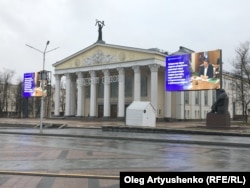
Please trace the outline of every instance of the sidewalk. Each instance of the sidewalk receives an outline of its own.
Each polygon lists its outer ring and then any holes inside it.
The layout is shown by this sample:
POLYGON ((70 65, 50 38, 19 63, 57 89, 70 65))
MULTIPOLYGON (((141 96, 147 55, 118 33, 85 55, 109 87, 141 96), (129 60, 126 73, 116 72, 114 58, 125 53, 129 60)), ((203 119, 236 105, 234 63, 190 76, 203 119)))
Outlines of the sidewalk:
POLYGON ((204 121, 197 121, 193 122, 189 121, 183 122, 157 122, 155 127, 140 127, 126 126, 123 121, 103 121, 76 119, 44 119, 43 122, 45 127, 40 130, 40 119, 16 119, 0 118, 0 134, 19 134, 47 136, 74 137, 104 139, 115 139, 145 141, 163 142, 184 143, 220 145, 227 145, 228 142, 232 146, 236 146, 241 145, 250 147, 250 130, 250 126, 244 126, 237 122, 232 122, 230 128, 221 128, 215 129, 207 128, 204 121), (51 125, 57 125, 52 127, 51 125))
MULTIPOLYGON (((109 131, 134 132, 162 133, 176 132, 181 133, 181 132, 186 133, 222 134, 250 136, 250 126, 244 126, 241 122, 231 121, 231 126, 228 128, 206 128, 206 121, 184 121, 162 122, 157 122, 155 127, 143 127, 138 126, 136 127, 130 126, 126 126, 124 121, 110 121, 104 120, 106 121, 99 120, 77 119, 69 118, 71 119, 57 118, 52 118, 48 119, 43 119, 43 123, 45 127, 50 127, 54 125, 54 128, 99 128, 105 131, 109 131)), ((0 118, 0 128, 9 128, 13 127, 24 128, 40 128, 40 119, 26 118, 15 119, 13 118, 0 118)))
MULTIPOLYGON (((44 118, 43 120, 43 124, 65 125, 68 127, 83 128, 100 128, 103 126, 107 125, 120 126, 124 126, 125 124, 124 122, 120 121, 98 121, 82 119, 77 119, 69 118, 71 119, 57 118, 47 118, 49 119, 44 118)), ((6 124, 7 125, 16 125, 20 127, 30 126, 30 127, 38 125, 37 126, 41 125, 40 124, 40 120, 39 118, 33 119, 35 118, 19 118, 21 119, 15 118, 0 118, 0 125, 2 126, 6 124)))

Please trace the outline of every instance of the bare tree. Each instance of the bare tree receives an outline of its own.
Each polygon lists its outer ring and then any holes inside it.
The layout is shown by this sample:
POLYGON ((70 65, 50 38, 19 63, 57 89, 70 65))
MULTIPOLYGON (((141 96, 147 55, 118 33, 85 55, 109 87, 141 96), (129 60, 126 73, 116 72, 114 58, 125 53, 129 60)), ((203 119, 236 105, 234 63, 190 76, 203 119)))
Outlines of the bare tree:
POLYGON ((250 41, 245 41, 247 42, 241 43, 239 47, 235 49, 236 54, 235 59, 233 62, 234 72, 235 76, 238 78, 235 82, 236 96, 236 102, 241 104, 243 121, 247 123, 247 113, 248 105, 250 102, 250 97, 249 93, 250 89, 250 56, 249 52, 250 48, 250 41))
POLYGON ((5 69, 1 72, 0 73, 0 117, 3 117, 5 113, 6 114, 8 110, 9 96, 9 90, 11 82, 11 80, 14 74, 14 72, 13 70, 5 69))
POLYGON ((16 117, 20 118, 21 117, 22 109, 23 100, 22 93, 22 84, 23 84, 21 79, 20 78, 17 82, 17 84, 13 92, 14 97, 13 100, 14 100, 13 102, 15 105, 15 111, 16 117))

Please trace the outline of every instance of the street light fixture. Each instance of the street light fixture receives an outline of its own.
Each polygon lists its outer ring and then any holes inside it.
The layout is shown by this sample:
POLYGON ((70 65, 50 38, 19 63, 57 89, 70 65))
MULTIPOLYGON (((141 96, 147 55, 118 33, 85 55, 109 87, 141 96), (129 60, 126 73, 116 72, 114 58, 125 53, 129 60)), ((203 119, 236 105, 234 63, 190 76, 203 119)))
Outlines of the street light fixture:
POLYGON ((43 133, 43 119, 44 103, 44 83, 46 79, 45 74, 46 76, 45 71, 45 54, 49 52, 53 51, 59 48, 59 47, 52 49, 48 51, 46 51, 47 49, 48 44, 49 46, 50 41, 47 41, 44 51, 42 51, 34 47, 27 44, 25 45, 43 54, 43 67, 41 75, 41 81, 42 93, 41 102, 40 123, 40 133, 43 133))

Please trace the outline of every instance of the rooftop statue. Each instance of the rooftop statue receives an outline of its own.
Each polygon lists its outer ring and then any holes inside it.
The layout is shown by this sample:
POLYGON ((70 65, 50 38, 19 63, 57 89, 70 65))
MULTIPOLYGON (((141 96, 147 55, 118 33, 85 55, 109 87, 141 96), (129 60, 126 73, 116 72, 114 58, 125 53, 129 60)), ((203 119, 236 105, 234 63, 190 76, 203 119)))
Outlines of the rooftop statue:
POLYGON ((105 27, 104 22, 105 21, 102 21, 96 20, 96 24, 94 25, 98 25, 98 38, 97 43, 99 41, 103 41, 102 38, 102 29, 104 25, 105 27))

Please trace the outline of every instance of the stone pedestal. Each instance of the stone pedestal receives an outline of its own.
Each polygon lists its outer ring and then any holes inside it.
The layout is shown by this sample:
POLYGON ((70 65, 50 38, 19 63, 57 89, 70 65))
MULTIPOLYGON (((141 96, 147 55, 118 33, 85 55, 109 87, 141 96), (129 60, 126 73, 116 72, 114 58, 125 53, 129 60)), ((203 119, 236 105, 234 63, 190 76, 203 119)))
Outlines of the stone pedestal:
POLYGON ((206 123, 206 127, 211 128, 229 128, 230 126, 230 114, 228 113, 224 114, 208 113, 207 114, 206 123))

